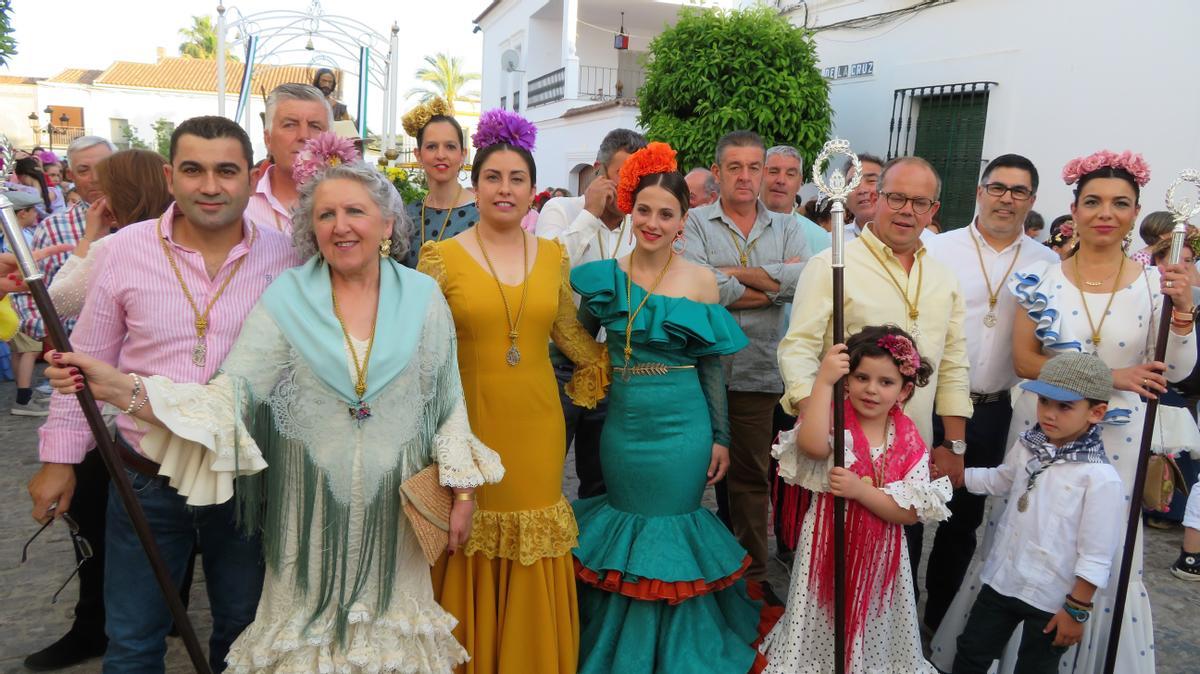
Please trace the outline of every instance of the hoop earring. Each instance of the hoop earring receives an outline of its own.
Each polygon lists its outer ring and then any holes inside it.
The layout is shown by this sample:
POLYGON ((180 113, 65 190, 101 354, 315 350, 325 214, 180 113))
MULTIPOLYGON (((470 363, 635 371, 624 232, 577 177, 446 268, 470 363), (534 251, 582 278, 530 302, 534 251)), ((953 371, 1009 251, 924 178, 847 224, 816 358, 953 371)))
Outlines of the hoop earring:
POLYGON ((381 240, 379 247, 379 254, 381 258, 385 258, 390 256, 392 247, 392 244, 390 240, 385 238, 381 240))
POLYGON ((683 255, 686 250, 686 246, 687 244, 685 235, 682 232, 673 239, 671 246, 672 252, 677 255, 683 255))

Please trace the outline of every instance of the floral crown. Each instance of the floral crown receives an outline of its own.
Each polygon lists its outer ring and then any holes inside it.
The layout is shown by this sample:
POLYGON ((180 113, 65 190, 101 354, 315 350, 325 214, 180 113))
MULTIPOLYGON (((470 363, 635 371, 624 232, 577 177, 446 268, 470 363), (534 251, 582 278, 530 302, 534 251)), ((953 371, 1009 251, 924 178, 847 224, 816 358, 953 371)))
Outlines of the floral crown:
POLYGON ((450 116, 451 111, 447 102, 440 97, 434 97, 422 103, 411 110, 402 117, 402 127, 409 136, 416 138, 418 134, 429 122, 434 116, 450 116))
POLYGON ((676 152, 665 142, 652 142, 630 155, 620 170, 617 192, 617 204, 619 209, 627 214, 632 212, 634 203, 634 192, 642 178, 648 175, 673 172, 677 171, 676 152))
POLYGON ((920 356, 912 341, 901 335, 889 334, 875 341, 877 346, 889 352, 898 363, 898 368, 902 375, 908 377, 915 377, 922 361, 920 356))
POLYGON ((505 143, 532 152, 535 145, 537 130, 534 124, 515 112, 499 109, 491 109, 481 115, 476 131, 471 137, 474 145, 477 150, 499 143, 505 143))
POLYGON ((307 140, 293 162, 293 178, 297 185, 303 185, 324 169, 358 161, 360 156, 352 140, 341 137, 331 131, 325 131, 307 140))
POLYGON ((1150 168, 1142 156, 1127 150, 1120 155, 1104 149, 1091 155, 1074 159, 1066 164, 1062 173, 1062 178, 1067 185, 1075 184, 1081 177, 1103 168, 1121 169, 1131 174, 1139 187, 1143 187, 1150 181, 1150 168))

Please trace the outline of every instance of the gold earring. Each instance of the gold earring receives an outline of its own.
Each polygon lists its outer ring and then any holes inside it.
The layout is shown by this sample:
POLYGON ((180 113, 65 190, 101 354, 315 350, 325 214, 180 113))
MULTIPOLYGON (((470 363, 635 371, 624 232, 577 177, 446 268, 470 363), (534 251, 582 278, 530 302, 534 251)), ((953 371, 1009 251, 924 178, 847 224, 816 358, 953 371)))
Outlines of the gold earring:
POLYGON ((379 253, 381 258, 385 258, 390 256, 391 252, 392 245, 390 239, 385 239, 381 240, 379 247, 379 253))

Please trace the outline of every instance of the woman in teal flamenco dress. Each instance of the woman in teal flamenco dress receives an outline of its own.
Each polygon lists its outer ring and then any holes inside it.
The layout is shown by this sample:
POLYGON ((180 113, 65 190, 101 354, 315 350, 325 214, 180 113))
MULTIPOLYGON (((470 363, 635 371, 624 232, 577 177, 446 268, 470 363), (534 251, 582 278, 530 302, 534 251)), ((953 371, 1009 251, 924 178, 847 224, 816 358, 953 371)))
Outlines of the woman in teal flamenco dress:
POLYGON ((583 264, 572 273, 572 285, 581 298, 580 317, 593 331, 604 327, 614 368, 607 420, 601 438, 601 457, 608 493, 573 503, 580 531, 575 557, 581 623, 580 674, 684 674, 749 672, 755 660, 763 608, 740 579, 751 559, 728 531, 700 502, 706 486, 721 480, 729 464, 725 390, 719 357, 741 350, 748 340, 727 311, 717 303, 717 284, 710 269, 687 262, 679 254, 688 192, 669 145, 653 143, 630 157, 621 172, 617 203, 631 216, 637 245, 628 257, 583 264))

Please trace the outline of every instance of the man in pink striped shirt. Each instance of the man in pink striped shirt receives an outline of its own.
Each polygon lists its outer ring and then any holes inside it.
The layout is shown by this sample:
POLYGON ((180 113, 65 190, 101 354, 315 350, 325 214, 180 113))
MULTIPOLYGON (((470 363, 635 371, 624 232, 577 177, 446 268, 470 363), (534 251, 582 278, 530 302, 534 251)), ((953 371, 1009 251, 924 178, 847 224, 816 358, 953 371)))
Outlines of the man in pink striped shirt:
POLYGON ((276 87, 268 96, 266 103, 264 141, 272 160, 257 183, 246 210, 246 218, 262 228, 272 228, 290 235, 292 230, 290 213, 298 198, 297 187, 292 176, 292 167, 295 157, 309 138, 329 129, 332 125, 332 112, 328 101, 319 89, 305 84, 288 83, 276 87))
MULTIPOLYGON (((215 373, 239 334, 242 322, 271 281, 298 261, 287 237, 270 228, 257 226, 243 215, 251 192, 252 149, 244 130, 223 117, 197 117, 182 123, 173 134, 167 178, 176 202, 158 219, 129 225, 113 235, 113 243, 97 254, 87 300, 71 338, 75 348, 127 371, 162 374, 176 381, 207 382, 215 373)), ((118 439, 126 468, 172 576, 180 579, 198 539, 214 618, 209 657, 214 671, 221 671, 230 645, 254 616, 263 577, 260 538, 245 536, 235 529, 233 503, 193 509, 157 473, 157 465, 140 454, 139 444, 143 434, 131 417, 123 415, 117 421, 118 439)), ((134 532, 114 489, 108 502, 105 583, 106 628, 109 639, 104 665, 105 672, 160 672, 164 670, 165 640, 172 621, 134 532)), ((45 521, 54 502, 58 513, 69 511, 74 487, 73 468, 95 444, 76 400, 55 393, 47 423, 39 430, 42 468, 29 485, 36 520, 45 521)))

